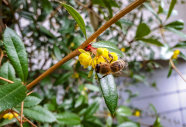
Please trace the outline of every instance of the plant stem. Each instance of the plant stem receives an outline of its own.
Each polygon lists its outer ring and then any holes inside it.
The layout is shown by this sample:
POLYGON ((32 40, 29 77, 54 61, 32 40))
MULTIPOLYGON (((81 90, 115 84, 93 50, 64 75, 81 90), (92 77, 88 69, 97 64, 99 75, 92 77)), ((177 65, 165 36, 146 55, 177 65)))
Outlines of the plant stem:
POLYGON ((13 81, 6 79, 2 77, 0 77, 0 80, 3 80, 9 83, 15 83, 13 81))
POLYGON ((74 51, 69 54, 57 63, 43 73, 29 84, 27 85, 27 89, 30 89, 31 88, 44 78, 48 75, 50 74, 59 67, 66 62, 79 54, 79 53, 78 49, 83 49, 96 38, 108 28, 113 24, 117 22, 118 20, 131 11, 140 5, 144 2, 146 1, 144 0, 137 0, 135 1, 122 10, 113 17, 102 26, 93 34, 82 44, 74 51))
POLYGON ((179 74, 182 79, 186 82, 186 80, 181 73, 176 67, 173 62, 171 58, 170 61, 170 63, 173 69, 179 74))

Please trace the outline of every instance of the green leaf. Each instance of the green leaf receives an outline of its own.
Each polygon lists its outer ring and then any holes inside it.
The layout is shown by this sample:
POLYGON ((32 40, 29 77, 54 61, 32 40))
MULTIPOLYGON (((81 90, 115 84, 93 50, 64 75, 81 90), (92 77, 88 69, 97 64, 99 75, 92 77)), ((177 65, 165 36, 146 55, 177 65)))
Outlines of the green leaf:
MULTIPOLYGON (((8 80, 14 81, 16 77, 15 76, 15 71, 12 65, 8 62, 7 62, 3 64, 0 69, 0 77, 2 77, 6 79, 10 79, 8 80)), ((8 82, 1 80, 0 81, 0 85, 6 84, 8 82)))
POLYGON ((40 103, 42 99, 39 98, 35 96, 30 96, 32 95, 28 96, 27 96, 24 101, 24 107, 31 107, 35 106, 40 103))
POLYGON ((108 108, 112 115, 114 115, 115 111, 117 107, 118 100, 118 96, 115 82, 114 81, 114 77, 112 75, 108 75, 106 76, 100 80, 101 85, 100 85, 102 93, 103 96, 106 104, 108 108))
POLYGON ((170 16, 175 5, 177 1, 178 0, 171 0, 171 4, 170 4, 168 13, 166 18, 167 20, 170 16))
POLYGON ((43 9, 44 9, 47 14, 50 14, 51 10, 52 12, 52 7, 50 2, 47 0, 41 0, 41 4, 43 9))
POLYGON ((57 121, 59 124, 68 125, 79 125, 81 121, 80 122, 80 118, 77 114, 69 112, 66 112, 58 114, 57 115, 56 119, 57 117, 57 121))
POLYGON ((178 21, 174 21, 166 25, 165 26, 165 27, 169 27, 173 28, 177 30, 182 30, 184 27, 184 22, 181 20, 176 20, 178 21))
POLYGON ((69 13, 75 20, 81 29, 82 31, 85 36, 86 39, 87 37, 86 32, 85 25, 84 21, 80 14, 72 7, 70 5, 64 4, 62 2, 62 4, 69 13))
POLYGON ((92 104, 86 109, 84 117, 85 117, 85 119, 89 118, 90 117, 97 111, 99 107, 99 103, 97 102, 95 102, 92 104))
POLYGON ((23 101, 26 96, 26 90, 27 90, 25 86, 23 85, 22 84, 20 81, 15 81, 14 83, 10 84, 1 85, 0 88, 0 112, 7 109, 11 108, 17 105, 23 101))
POLYGON ((136 123, 132 122, 125 122, 123 123, 116 127, 138 127, 138 125, 136 123))
POLYGON ((26 50, 23 43, 18 35, 11 29, 7 27, 5 30, 3 37, 3 40, 6 51, 9 59, 10 59, 11 63, 13 66, 16 72, 23 82, 26 82, 28 74, 28 62, 26 50))
POLYGON ((39 31, 45 35, 52 38, 55 38, 55 36, 47 29, 43 26, 41 25, 39 25, 39 31))
POLYGON ((99 87, 95 86, 96 85, 87 84, 84 86, 90 90, 97 92, 101 91, 100 90, 99 87))
POLYGON ((62 55, 60 50, 59 47, 55 46, 54 47, 54 53, 58 60, 61 60, 62 59, 62 55))
POLYGON ((116 110, 116 114, 119 116, 125 116, 123 117, 127 116, 131 116, 132 114, 132 113, 131 109, 125 106, 121 106, 116 110))
POLYGON ((136 37, 134 38, 141 38, 149 34, 151 31, 148 25, 144 23, 142 23, 138 25, 136 33, 136 37))
POLYGON ((33 106, 35 107, 28 108, 24 108, 24 112, 23 110, 24 115, 34 120, 42 122, 46 122, 50 123, 56 121, 56 118, 55 117, 51 112, 44 108, 40 106, 33 106))
POLYGON ((186 55, 184 55, 181 51, 179 57, 180 57, 186 61, 186 55))
POLYGON ((154 38, 138 38, 138 40, 140 40, 144 42, 158 46, 165 46, 163 44, 156 39, 154 38))
POLYGON ((180 42, 174 46, 172 47, 175 48, 186 48, 186 41, 182 41, 184 42, 180 42))
POLYGON ((153 127, 163 127, 160 122, 160 118, 158 117, 157 117, 153 125, 153 127))
POLYGON ((157 111, 154 105, 152 104, 150 104, 149 107, 154 111, 155 115, 157 115, 157 111))
POLYGON ((69 73, 65 73, 58 78, 57 79, 54 84, 55 85, 63 84, 65 82, 69 79, 68 77, 72 75, 72 72, 67 72, 69 73))
POLYGON ((165 29, 174 33, 180 36, 181 37, 186 38, 186 34, 173 28, 167 27, 165 29))
POLYGON ((118 56, 123 56, 123 54, 122 53, 114 43, 107 41, 98 41, 100 42, 96 42, 92 44, 93 47, 98 48, 107 48, 110 52, 114 52, 118 54, 118 56))

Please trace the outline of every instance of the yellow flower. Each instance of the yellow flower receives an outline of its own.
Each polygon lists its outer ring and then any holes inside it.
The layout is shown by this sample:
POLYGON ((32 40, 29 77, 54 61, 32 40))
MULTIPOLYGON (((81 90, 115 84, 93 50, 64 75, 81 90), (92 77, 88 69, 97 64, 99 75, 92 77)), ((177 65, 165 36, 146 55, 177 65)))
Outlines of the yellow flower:
POLYGON ((110 54, 109 52, 109 61, 113 62, 118 60, 118 57, 116 53, 115 52, 111 52, 110 54))
POLYGON ((81 50, 78 51, 83 52, 79 55, 79 59, 81 66, 82 64, 84 68, 86 68, 91 64, 92 60, 92 59, 89 52, 87 52, 81 49, 81 50))
POLYGON ((137 110, 134 112, 134 116, 139 117, 141 114, 141 112, 137 110))
POLYGON ((14 115, 16 116, 18 116, 17 112, 16 114, 15 112, 13 116, 13 114, 11 113, 7 113, 3 115, 4 120, 5 119, 9 119, 10 121, 13 117, 14 119, 14 115))
POLYGON ((125 52, 125 48, 123 48, 119 49, 123 52, 125 52))
POLYGON ((98 64, 106 62, 106 60, 101 56, 97 57, 94 57, 92 61, 92 64, 91 64, 94 69, 96 66, 96 64, 98 64))
POLYGON ((179 54, 180 54, 180 50, 175 50, 171 58, 173 59, 177 59, 179 54))
POLYGON ((74 78, 79 78, 79 73, 75 72, 72 76, 74 78))
POLYGON ((97 54, 98 58, 100 56, 102 56, 107 59, 110 57, 108 56, 109 52, 108 49, 104 48, 98 48, 97 50, 97 54))

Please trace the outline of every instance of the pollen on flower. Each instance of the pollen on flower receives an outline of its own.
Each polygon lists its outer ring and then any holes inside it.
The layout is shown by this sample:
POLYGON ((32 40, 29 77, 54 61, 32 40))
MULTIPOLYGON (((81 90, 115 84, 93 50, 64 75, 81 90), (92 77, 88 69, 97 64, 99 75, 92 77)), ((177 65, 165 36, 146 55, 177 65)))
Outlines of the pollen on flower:
POLYGON ((179 54, 180 54, 180 50, 175 50, 171 58, 173 59, 177 59, 179 54))
POLYGON ((102 56, 106 58, 107 59, 110 57, 108 56, 109 52, 108 49, 104 48, 98 48, 97 50, 97 54, 95 55, 100 56, 102 56))

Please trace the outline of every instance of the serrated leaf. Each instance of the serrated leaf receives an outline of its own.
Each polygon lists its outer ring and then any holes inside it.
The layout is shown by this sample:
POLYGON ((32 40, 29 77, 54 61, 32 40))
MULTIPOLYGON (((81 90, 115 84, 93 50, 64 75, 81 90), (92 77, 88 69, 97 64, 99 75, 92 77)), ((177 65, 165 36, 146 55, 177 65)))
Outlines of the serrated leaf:
POLYGON ((83 33, 85 36, 85 38, 87 38, 85 24, 83 19, 79 13, 72 7, 71 6, 66 4, 62 4, 69 13, 75 20, 81 29, 83 33))
POLYGON ((29 108, 24 108, 23 112, 25 116, 26 116, 34 120, 42 122, 46 122, 50 123, 56 121, 56 118, 55 117, 51 112, 44 108, 40 106, 37 106, 29 108))
POLYGON ((186 34, 173 28, 167 27, 165 29, 174 33, 178 35, 183 38, 186 38, 186 34))
POLYGON ((136 123, 132 122, 125 122, 121 124, 116 127, 138 127, 138 125, 136 123))
POLYGON ((35 106, 41 102, 41 99, 35 96, 33 96, 29 95, 31 96, 27 96, 24 101, 24 107, 31 107, 35 106))
POLYGON ((86 109, 84 117, 87 118, 91 117, 98 109, 99 107, 99 103, 97 102, 95 102, 92 104, 86 109))
POLYGON ((57 114, 57 121, 59 124, 68 125, 79 125, 81 121, 79 116, 77 114, 69 112, 65 112, 63 113, 57 114))
POLYGON ((96 42, 92 44, 93 47, 98 48, 107 48, 110 52, 114 52, 118 54, 118 56, 123 56, 123 54, 122 53, 114 43, 107 41, 98 41, 100 42, 96 42))
POLYGON ((118 95, 115 82, 114 81, 114 77, 112 75, 108 75, 103 78, 101 79, 100 80, 101 85, 100 85, 102 93, 103 96, 106 104, 108 108, 112 115, 114 115, 115 111, 117 107, 118 99, 118 95))
POLYGON ((0 85, 0 112, 7 109, 11 108, 17 105, 23 101, 26 96, 26 90, 27 90, 25 86, 23 85, 22 84, 20 81, 15 81, 14 83, 10 84, 0 85))
POLYGON ((3 40, 6 51, 9 59, 10 59, 11 63, 13 66, 16 72, 23 82, 26 82, 28 74, 28 62, 26 50, 22 41, 18 35, 11 29, 7 27, 5 30, 3 37, 3 40))
POLYGON ((167 20, 170 16, 175 5, 177 1, 178 0, 171 0, 171 4, 170 4, 168 13, 166 18, 167 20))
POLYGON ((177 30, 182 30, 184 27, 184 22, 181 20, 176 20, 178 21, 174 21, 166 25, 165 26, 165 27, 169 27, 173 28, 177 30))
POLYGON ((138 25, 135 38, 141 38, 149 34, 151 31, 148 25, 144 23, 142 23, 138 25))
POLYGON ((141 38, 137 39, 140 40, 144 42, 158 46, 165 46, 163 44, 156 39, 154 38, 141 38))
MULTIPOLYGON (((15 71, 12 65, 8 62, 7 62, 3 64, 0 69, 0 77, 2 77, 6 79, 10 79, 8 80, 14 81, 16 77, 15 76, 15 71)), ((1 80, 0 81, 0 85, 6 84, 8 82, 1 80)))
POLYGON ((121 106, 117 109, 116 114, 120 116, 125 116, 123 117, 127 116, 131 116, 132 114, 132 113, 131 109, 125 106, 121 106))

